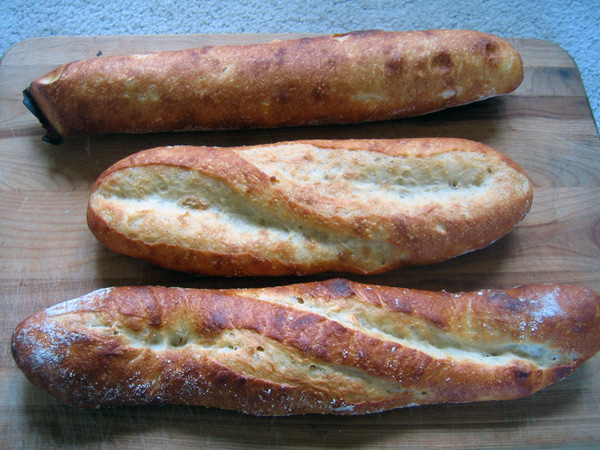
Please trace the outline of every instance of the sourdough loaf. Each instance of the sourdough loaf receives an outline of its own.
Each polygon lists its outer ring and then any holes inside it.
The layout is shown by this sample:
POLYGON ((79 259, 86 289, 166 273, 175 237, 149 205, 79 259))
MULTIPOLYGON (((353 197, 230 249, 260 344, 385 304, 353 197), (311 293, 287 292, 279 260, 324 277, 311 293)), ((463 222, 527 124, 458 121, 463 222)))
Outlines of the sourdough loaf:
POLYGON ((595 293, 577 286, 543 285, 455 294, 366 285, 340 279, 272 288, 229 290, 201 290, 157 287, 124 287, 103 289, 34 314, 18 326, 12 338, 12 354, 29 380, 58 400, 81 407, 160 404, 185 404, 218 407, 259 415, 281 415, 311 413, 362 414, 394 408, 445 402, 467 402, 513 399, 529 395, 565 377, 600 349, 600 297, 595 293))
POLYGON ((405 266, 439 262, 488 245, 508 233, 528 212, 532 202, 532 188, 523 170, 507 157, 482 144, 460 139, 381 140, 299 141, 237 148, 179 147, 157 148, 134 154, 118 162, 101 174, 92 189, 88 210, 88 225, 98 240, 112 250, 151 262, 162 267, 195 274, 237 276, 252 275, 264 276, 290 274, 303 275, 329 271, 374 274, 405 266))
POLYGON ((432 30, 411 32, 365 31, 260 44, 207 47, 149 54, 102 57, 69 63, 32 82, 25 92, 24 102, 39 118, 47 130, 46 140, 55 143, 79 133, 132 132, 136 133, 181 130, 254 128, 375 121, 418 115, 513 91, 522 82, 523 72, 521 57, 504 39, 475 31, 451 30, 432 30))

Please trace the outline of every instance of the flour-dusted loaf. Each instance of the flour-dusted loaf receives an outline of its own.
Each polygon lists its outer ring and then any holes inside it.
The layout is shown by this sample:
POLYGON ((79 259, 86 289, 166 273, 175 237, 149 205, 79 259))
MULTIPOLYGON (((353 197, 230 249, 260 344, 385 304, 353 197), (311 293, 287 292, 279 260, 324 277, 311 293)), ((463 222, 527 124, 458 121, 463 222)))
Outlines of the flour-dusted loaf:
POLYGON ((522 81, 523 71, 521 58, 511 45, 499 37, 474 31, 452 30, 432 30, 409 32, 364 31, 335 35, 279 41, 261 44, 208 47, 150 54, 102 57, 69 63, 32 82, 25 92, 25 103, 39 118, 47 130, 46 140, 55 143, 79 133, 131 132, 137 133, 181 130, 255 128, 376 121, 418 115, 514 91, 522 81))
POLYGON ((507 157, 481 143, 459 139, 438 138, 401 140, 342 140, 298 141, 236 148, 180 147, 156 148, 132 155, 118 162, 101 174, 92 189, 88 210, 88 225, 99 241, 114 251, 142 259, 163 267, 194 274, 236 276, 304 275, 330 271, 374 274, 409 265, 432 264, 484 247, 508 233, 529 211, 532 199, 532 187, 522 169, 507 157))
POLYGON ((229 290, 202 290, 156 287, 124 287, 103 289, 34 314, 18 326, 11 341, 14 359, 30 381, 60 401, 82 407, 159 404, 183 404, 219 407, 259 415, 281 415, 311 413, 360 414, 423 404, 513 399, 529 395, 561 379, 600 350, 600 298, 595 292, 576 286, 544 285, 456 294, 364 285, 341 279, 272 288, 229 290))

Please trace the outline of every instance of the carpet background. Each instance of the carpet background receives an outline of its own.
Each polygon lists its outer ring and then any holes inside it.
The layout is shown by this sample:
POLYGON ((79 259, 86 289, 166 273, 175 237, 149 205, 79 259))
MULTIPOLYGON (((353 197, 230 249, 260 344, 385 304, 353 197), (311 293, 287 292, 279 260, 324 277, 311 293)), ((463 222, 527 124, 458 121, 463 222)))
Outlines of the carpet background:
POLYGON ((407 30, 435 28, 463 28, 492 33, 504 37, 545 39, 559 45, 573 57, 580 70, 596 121, 600 119, 600 1, 596 0, 441 0, 284 0, 247 0, 243 1, 217 0, 194 1, 190 0, 74 0, 68 1, 46 0, 3 0, 0 4, 0 55, 4 54, 11 46, 24 39, 38 37, 76 35, 238 33, 304 32, 327 33, 364 29, 407 30))

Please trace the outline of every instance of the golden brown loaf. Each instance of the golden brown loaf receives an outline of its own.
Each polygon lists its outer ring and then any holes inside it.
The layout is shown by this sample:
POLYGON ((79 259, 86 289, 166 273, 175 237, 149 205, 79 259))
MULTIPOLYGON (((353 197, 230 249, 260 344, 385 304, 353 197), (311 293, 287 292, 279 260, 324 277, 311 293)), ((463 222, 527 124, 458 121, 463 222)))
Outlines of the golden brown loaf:
POLYGON ((100 176, 92 189, 88 210, 88 225, 98 240, 114 251, 139 258, 163 267, 195 274, 235 276, 254 275, 263 276, 289 274, 303 275, 329 271, 373 274, 404 266, 439 262, 488 245, 510 231, 528 213, 532 199, 532 188, 523 170, 504 155, 480 143, 459 139, 437 138, 400 140, 340 140, 300 141, 234 148, 180 147, 156 148, 132 155, 113 165, 100 176))
POLYGON ((418 115, 514 91, 522 81, 523 71, 521 57, 506 41, 498 37, 473 31, 451 30, 432 30, 411 32, 366 31, 261 44, 211 47, 138 55, 103 57, 69 63, 34 81, 25 92, 25 102, 40 119, 48 131, 46 139, 55 143, 79 133, 148 132, 201 129, 229 129, 343 123, 383 120, 418 115))
POLYGON ((155 287, 127 287, 103 289, 52 307, 27 318, 12 334, 12 355, 30 381, 60 401, 82 407, 158 404, 187 404, 225 408, 258 415, 280 415, 310 413, 359 414, 422 404, 514 399, 531 394, 565 377, 600 349, 600 297, 595 293, 577 286, 544 285, 456 294, 365 285, 339 279, 273 288, 234 290, 201 290, 155 287))

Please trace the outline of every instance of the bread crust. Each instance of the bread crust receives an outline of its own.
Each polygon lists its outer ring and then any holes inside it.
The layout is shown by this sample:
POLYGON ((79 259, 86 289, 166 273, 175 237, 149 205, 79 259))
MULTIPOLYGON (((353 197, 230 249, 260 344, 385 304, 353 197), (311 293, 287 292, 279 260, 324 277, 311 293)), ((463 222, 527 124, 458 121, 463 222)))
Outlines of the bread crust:
POLYGON ((306 275, 330 271, 375 274, 410 265, 434 264, 486 246, 508 233, 530 210, 532 199, 532 188, 523 170, 512 160, 483 144, 460 139, 431 138, 400 140, 325 140, 285 142, 267 145, 229 148, 195 147, 164 147, 143 151, 121 160, 102 173, 92 188, 88 209, 88 226, 101 243, 114 251, 145 260, 165 268, 201 275, 242 276, 306 275))
POLYGON ((596 293, 578 286, 543 285, 455 294, 366 285, 340 279, 271 288, 228 290, 204 290, 155 287, 124 287, 103 289, 34 314, 19 325, 12 336, 12 352, 16 362, 30 381, 59 401, 81 407, 160 404, 186 404, 225 408, 257 415, 281 415, 315 413, 362 414, 403 407, 436 403, 508 400, 532 394, 565 377, 600 349, 600 298, 596 293))
POLYGON ((56 143, 79 133, 131 132, 136 133, 182 130, 235 129, 378 121, 419 115, 513 91, 522 82, 523 72, 521 57, 510 44, 496 36, 468 30, 438 30, 402 32, 372 30, 318 37, 279 41, 261 44, 217 46, 148 54, 102 57, 69 63, 32 82, 26 92, 26 103, 47 129, 47 140, 56 143))

